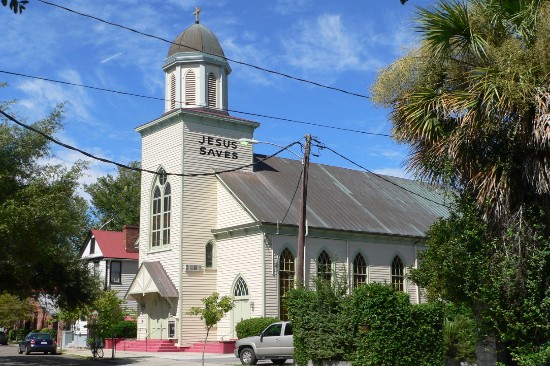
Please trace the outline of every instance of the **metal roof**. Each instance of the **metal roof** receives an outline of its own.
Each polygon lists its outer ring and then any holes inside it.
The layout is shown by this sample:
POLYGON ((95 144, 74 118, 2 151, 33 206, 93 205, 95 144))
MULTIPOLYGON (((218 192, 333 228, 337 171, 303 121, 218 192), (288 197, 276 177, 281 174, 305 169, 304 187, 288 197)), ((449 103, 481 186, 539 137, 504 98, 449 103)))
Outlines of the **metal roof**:
POLYGON ((160 261, 155 261, 153 262, 143 262, 142 265, 149 274, 157 288, 159 293, 162 297, 173 298, 178 297, 178 292, 176 288, 172 282, 164 269, 160 261))
MULTIPOLYGON (((442 190, 422 182, 364 172, 338 167, 311 163, 309 167, 309 173, 306 217, 310 228, 348 231, 387 235, 423 237, 431 224, 439 218, 448 216, 449 212, 446 206, 450 202, 445 199, 442 190)), ((254 172, 238 171, 218 174, 219 179, 243 204, 258 221, 265 223, 279 223, 297 225, 299 221, 301 162, 296 160, 280 158, 271 158, 262 163, 256 164, 254 172), (288 213, 283 223, 282 221, 288 209, 288 213)), ((257 154, 255 160, 266 157, 257 154)))
POLYGON ((207 28, 200 24, 193 24, 188 28, 177 36, 170 48, 167 57, 169 57, 177 53, 184 52, 204 52, 222 57, 225 57, 223 50, 216 36, 207 28))

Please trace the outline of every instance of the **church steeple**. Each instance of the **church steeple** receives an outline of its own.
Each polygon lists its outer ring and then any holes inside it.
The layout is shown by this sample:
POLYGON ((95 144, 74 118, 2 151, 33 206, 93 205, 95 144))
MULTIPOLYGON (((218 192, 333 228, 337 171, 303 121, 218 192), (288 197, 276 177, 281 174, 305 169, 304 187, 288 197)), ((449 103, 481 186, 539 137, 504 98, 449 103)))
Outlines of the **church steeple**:
POLYGON ((226 111, 228 107, 227 80, 231 70, 217 37, 207 28, 199 23, 200 8, 196 7, 195 12, 195 23, 177 36, 169 50, 167 58, 163 66, 166 76, 165 101, 165 112, 179 108, 209 108, 226 111))

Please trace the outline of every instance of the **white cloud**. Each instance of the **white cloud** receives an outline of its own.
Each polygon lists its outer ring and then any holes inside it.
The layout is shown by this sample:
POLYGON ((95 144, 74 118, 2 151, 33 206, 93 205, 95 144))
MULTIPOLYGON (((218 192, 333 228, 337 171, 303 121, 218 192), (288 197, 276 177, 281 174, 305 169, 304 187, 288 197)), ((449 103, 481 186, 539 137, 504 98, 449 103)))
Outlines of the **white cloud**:
POLYGON ((104 59, 100 60, 100 63, 103 64, 111 61, 121 56, 122 54, 122 52, 118 52, 114 54, 106 57, 104 59))
MULTIPOLYGON (((92 104, 91 99, 87 96, 86 92, 83 88, 68 86, 37 79, 26 80, 17 85, 16 88, 23 92, 27 96, 20 99, 20 105, 27 109, 26 114, 35 119, 41 118, 51 112, 54 107, 61 103, 66 103, 65 112, 72 117, 82 120, 91 122, 89 109, 92 104)), ((61 80, 76 84, 83 84, 80 76, 75 70, 63 70, 58 73, 61 80)))
POLYGON ((344 25, 340 15, 323 14, 312 20, 302 20, 289 33, 284 35, 285 39, 282 40, 285 50, 285 58, 290 65, 307 71, 326 74, 351 70, 368 71, 379 67, 383 64, 374 56, 368 54, 368 42, 364 33, 355 32, 344 25))

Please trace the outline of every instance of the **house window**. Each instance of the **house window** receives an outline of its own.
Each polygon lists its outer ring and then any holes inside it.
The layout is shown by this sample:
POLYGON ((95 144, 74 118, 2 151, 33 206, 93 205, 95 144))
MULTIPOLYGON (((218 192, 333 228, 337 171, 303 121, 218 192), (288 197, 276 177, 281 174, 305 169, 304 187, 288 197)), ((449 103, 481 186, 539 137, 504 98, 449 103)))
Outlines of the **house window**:
POLYGON ((216 85, 217 87, 216 79, 213 73, 209 73, 208 76, 208 107, 212 108, 216 108, 217 104, 217 100, 216 85))
POLYGON ((94 254, 95 252, 95 243, 96 245, 95 237, 92 237, 90 241, 90 254, 94 254))
POLYGON ((170 108, 171 110, 175 109, 176 105, 176 79, 174 74, 171 74, 170 77, 170 108))
POLYGON ((234 287, 234 291, 233 296, 236 297, 248 296, 248 290, 247 285, 244 279, 240 276, 239 277, 236 282, 234 287))
POLYGON ((295 269, 294 258, 292 254, 288 248, 285 248, 280 256, 279 265, 279 311, 280 313, 279 318, 282 320, 288 320, 288 315, 287 310, 283 302, 284 297, 287 292, 291 290, 294 286, 294 281, 295 269))
POLYGON ((115 284, 121 284, 121 272, 122 262, 118 261, 113 261, 111 262, 110 273, 110 283, 115 284))
POLYGON ((332 275, 332 262, 330 257, 327 252, 323 250, 318 257, 317 264, 317 274, 318 278, 323 279, 327 281, 331 281, 332 275))
POLYGON ((367 283, 367 267, 366 262, 364 258, 360 252, 355 257, 353 264, 353 289, 357 288, 359 285, 367 283))
POLYGON ((94 261, 93 264, 93 272, 94 276, 95 276, 99 277, 100 273, 99 274, 100 265, 99 261, 94 261))
POLYGON ((196 105, 196 82, 195 73, 191 70, 190 70, 186 73, 185 78, 185 104, 188 105, 196 105))
POLYGON ((395 289, 399 291, 404 291, 404 267, 402 262, 399 256, 395 256, 395 257, 392 262, 391 269, 391 282, 395 289))
POLYGON ((213 242, 211 241, 210 241, 206 244, 205 249, 205 267, 208 268, 215 268, 215 247, 213 242))
POLYGON ((161 169, 154 187, 152 203, 151 228, 151 249, 158 249, 170 244, 170 227, 171 195, 171 187, 169 182, 167 182, 167 177, 163 169, 161 169))

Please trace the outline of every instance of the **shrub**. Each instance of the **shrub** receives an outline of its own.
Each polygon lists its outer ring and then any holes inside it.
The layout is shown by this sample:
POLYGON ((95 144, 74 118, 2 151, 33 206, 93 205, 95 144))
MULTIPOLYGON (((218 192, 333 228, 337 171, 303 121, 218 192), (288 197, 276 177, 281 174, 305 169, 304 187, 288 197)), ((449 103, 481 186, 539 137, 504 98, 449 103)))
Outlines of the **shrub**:
POLYGON ((126 320, 117 324, 114 328, 114 338, 137 338, 137 322, 135 321, 130 321, 126 320))
POLYGON ((246 319, 238 323, 236 327, 237 336, 239 339, 251 336, 256 336, 268 326, 280 320, 278 318, 268 317, 261 317, 259 318, 254 318, 246 319))
POLYGON ((53 339, 57 339, 57 331, 56 329, 42 328, 39 332, 46 333, 50 334, 53 339))
POLYGON ((321 279, 316 279, 316 290, 310 290, 303 287, 292 290, 286 295, 286 301, 289 317, 293 322, 294 358, 299 365, 307 365, 309 359, 316 365, 323 360, 348 360, 354 346, 353 331, 353 322, 350 316, 350 297, 346 295, 347 291, 344 281, 338 280, 333 284, 321 279))

